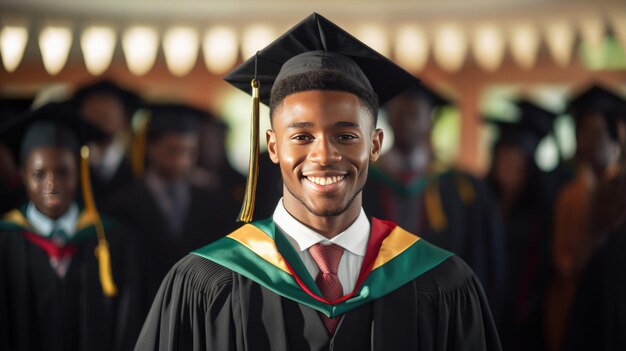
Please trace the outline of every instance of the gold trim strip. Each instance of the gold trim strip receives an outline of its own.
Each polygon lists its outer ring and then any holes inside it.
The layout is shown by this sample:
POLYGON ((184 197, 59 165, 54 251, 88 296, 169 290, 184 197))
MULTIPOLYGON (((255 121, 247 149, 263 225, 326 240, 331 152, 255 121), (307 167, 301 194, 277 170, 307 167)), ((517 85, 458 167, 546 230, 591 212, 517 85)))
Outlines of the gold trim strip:
POLYGON ((399 255, 420 239, 419 237, 397 226, 383 241, 377 257, 374 263, 372 270, 376 269, 390 261, 394 258, 399 255))
POLYGON ((226 236, 238 242, 271 264, 285 272, 291 274, 285 260, 279 252, 273 240, 264 232, 253 225, 249 224, 246 224, 239 229, 226 236))
POLYGON ((16 209, 13 209, 5 214, 2 219, 9 222, 12 222, 26 228, 31 228, 30 224, 20 210, 16 209))

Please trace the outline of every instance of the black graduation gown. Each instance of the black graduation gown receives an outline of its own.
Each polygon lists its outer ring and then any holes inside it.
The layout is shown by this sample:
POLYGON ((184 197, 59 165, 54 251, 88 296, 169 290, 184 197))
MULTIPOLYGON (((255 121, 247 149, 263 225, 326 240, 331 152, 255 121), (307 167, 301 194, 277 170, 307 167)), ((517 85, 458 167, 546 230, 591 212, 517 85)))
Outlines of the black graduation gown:
POLYGON ((619 350, 626 350, 626 223, 608 239, 605 244, 592 258, 580 281, 572 309, 565 341, 565 350, 596 350, 600 351, 619 350))
POLYGON ((105 229, 110 250, 113 278, 119 292, 115 297, 104 296, 100 283, 98 262, 94 254, 97 241, 95 233, 78 244, 64 279, 60 278, 50 265, 49 258, 43 249, 28 239, 24 231, 19 229, 0 229, 0 350, 14 351, 29 350, 88 350, 92 351, 129 350, 136 340, 144 317, 138 308, 141 294, 141 286, 132 244, 129 240, 128 232, 119 227, 113 226, 105 229))
POLYGON ((142 249, 138 251, 142 274, 146 281, 146 295, 144 304, 146 311, 154 297, 163 278, 174 264, 192 250, 215 240, 234 229, 236 225, 236 213, 231 213, 232 207, 222 204, 220 193, 192 186, 190 192, 190 201, 182 231, 178 234, 172 233, 166 216, 162 211, 145 182, 136 182, 119 193, 111 203, 111 212, 115 217, 130 228, 136 236, 136 241, 141 244, 142 249))
POLYGON ((143 328, 135 350, 395 350, 500 350, 498 336, 480 284, 465 263, 456 256, 452 256, 431 270, 385 296, 346 313, 334 336, 330 338, 316 310, 280 296, 245 277, 213 262, 194 255, 188 255, 172 268, 160 288, 143 328))
POLYGON ((543 311, 549 276, 551 270, 549 224, 545 216, 549 211, 540 211, 541 203, 522 201, 516 204, 505 220, 507 244, 507 282, 503 308, 503 320, 499 327, 502 344, 508 350, 542 350, 545 344, 543 333, 543 311))
POLYGON ((399 194, 400 189, 394 189, 379 177, 372 176, 372 171, 378 171, 370 169, 370 175, 363 192, 363 207, 374 217, 391 219, 404 228, 413 228, 425 239, 435 245, 459 255, 478 276, 487 295, 494 317, 499 321, 502 317, 502 297, 505 291, 506 277, 506 244, 502 220, 498 213, 494 197, 486 183, 464 172, 453 170, 418 180, 424 183, 420 190, 410 194, 399 194), (438 229, 430 220, 426 214, 425 193, 433 190, 440 200, 442 212, 446 220, 445 228, 438 229), (421 209, 412 215, 405 218, 398 218, 396 200, 409 197, 421 203, 421 209), (465 200, 462 191, 471 193, 465 200))
POLYGON ((278 202, 282 196, 283 192, 283 184, 279 166, 271 161, 269 154, 266 152, 259 155, 259 171, 257 183, 256 199, 255 204, 254 219, 262 219, 272 216, 278 202))
POLYGON ((99 208, 105 211, 109 211, 110 202, 116 191, 125 187, 133 183, 134 179, 132 172, 131 164, 128 156, 124 156, 111 178, 106 180, 101 178, 92 168, 90 172, 92 191, 94 195, 94 198, 99 208))

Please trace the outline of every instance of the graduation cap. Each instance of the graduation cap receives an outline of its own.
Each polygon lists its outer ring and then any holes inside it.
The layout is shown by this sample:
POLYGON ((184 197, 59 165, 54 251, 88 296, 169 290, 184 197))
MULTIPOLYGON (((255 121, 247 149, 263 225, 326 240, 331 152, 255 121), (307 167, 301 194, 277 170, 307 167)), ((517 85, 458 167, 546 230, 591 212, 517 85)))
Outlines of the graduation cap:
POLYGON ((491 117, 485 118, 486 122, 498 127, 500 134, 497 144, 514 144, 520 147, 531 156, 535 153, 537 147, 540 141, 552 132, 554 121, 557 116, 556 114, 526 99, 521 99, 516 102, 519 118, 517 122, 505 121, 491 117))
POLYGON ((273 85, 292 77, 311 72, 324 71, 338 72, 350 81, 350 85, 373 94, 377 97, 379 106, 411 87, 419 83, 418 79, 379 53, 369 47, 350 34, 319 14, 313 13, 227 75, 224 80, 249 94, 252 85, 253 108, 250 161, 244 203, 238 221, 248 222, 252 219, 258 166, 258 106, 259 102, 269 105, 273 85))
POLYGON ((521 148, 530 158, 533 155, 540 140, 534 132, 526 126, 519 122, 507 121, 493 117, 484 117, 484 122, 494 126, 498 129, 499 135, 497 140, 494 145, 495 149, 503 145, 513 145, 521 148))
POLYGON ((176 103, 152 103, 145 106, 139 114, 133 142, 131 161, 132 170, 135 178, 142 178, 145 166, 145 151, 147 143, 152 142, 169 133, 181 134, 196 133, 202 119, 210 118, 208 112, 184 104, 176 103))
POLYGON ((32 104, 34 98, 0 98, 0 120, 3 121, 28 110, 32 104))
POLYGON ((572 98, 568 105, 568 111, 576 121, 589 113, 599 113, 603 115, 607 122, 611 137, 617 140, 617 128, 616 123, 618 119, 626 120, 626 102, 624 98, 617 93, 599 85, 593 85, 572 98))
POLYGON ((86 212, 94 219, 98 242, 96 250, 96 256, 99 262, 99 275, 104 295, 113 296, 117 294, 117 288, 113 280, 108 244, 102 223, 93 198, 89 174, 89 150, 86 143, 105 137, 105 134, 95 127, 83 120, 73 106, 67 103, 49 103, 39 108, 13 117, 0 126, 0 136, 8 145, 18 157, 20 164, 24 163, 29 154, 35 149, 42 147, 58 147, 70 149, 76 155, 80 154, 80 161, 81 183, 86 212))
POLYGON ((520 121, 521 125, 534 133, 540 141, 542 139, 552 132, 554 124, 557 114, 542 107, 526 99, 521 99, 516 102, 519 113, 520 121))
POLYGON ((33 111, 26 111, 10 117, 0 126, 0 134, 1 138, 13 152, 16 160, 19 164, 23 163, 30 152, 34 149, 40 147, 53 146, 69 148, 75 155, 79 155, 81 145, 85 144, 90 141, 99 140, 107 137, 99 129, 83 120, 76 109, 68 103, 49 103, 33 111))
POLYGON ((133 113, 140 105, 141 99, 137 94, 118 85, 112 81, 104 79, 84 86, 74 92, 73 101, 79 107, 90 97, 98 95, 106 95, 115 97, 121 102, 124 108, 126 117, 130 119, 133 113))

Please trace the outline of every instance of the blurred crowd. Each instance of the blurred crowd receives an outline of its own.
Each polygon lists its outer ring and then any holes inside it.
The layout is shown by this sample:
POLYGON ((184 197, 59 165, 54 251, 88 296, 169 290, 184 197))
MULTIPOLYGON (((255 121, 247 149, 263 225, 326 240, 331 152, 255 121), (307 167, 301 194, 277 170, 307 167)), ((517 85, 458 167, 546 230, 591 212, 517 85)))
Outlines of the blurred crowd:
MULTIPOLYGON (((477 274, 487 295, 505 350, 612 350, 626 347, 623 331, 626 326, 626 251, 626 102, 623 96, 602 86, 592 85, 570 97, 566 111, 552 111, 524 97, 514 102, 519 111, 519 119, 509 123, 487 116, 483 119, 500 130, 493 146, 490 169, 485 179, 443 164, 435 158, 430 135, 441 107, 455 103, 425 86, 416 87, 391 101, 383 108, 394 135, 394 145, 370 169, 362 204, 368 216, 392 220, 409 231, 462 257, 477 274), (541 171, 534 159, 539 142, 552 132, 554 118, 567 111, 575 120, 576 155, 549 172, 541 171)), ((1 301, 9 295, 7 285, 23 296, 27 311, 45 316, 40 305, 70 296, 67 292, 83 283, 87 261, 80 257, 80 215, 65 217, 70 211, 84 212, 92 198, 108 238, 117 299, 114 307, 104 301, 102 311, 115 308, 116 312, 93 312, 100 332, 109 314, 118 314, 109 335, 114 335, 102 349, 125 349, 132 345, 165 274, 178 259, 235 229, 246 180, 226 159, 227 124, 212 112, 178 102, 150 102, 117 83, 103 79, 78 88, 67 100, 33 107, 31 100, 4 100, 0 102, 0 212, 4 213, 0 235, 29 226, 44 237, 57 238, 56 224, 71 217, 70 232, 59 235, 60 247, 79 247, 73 250, 48 250, 37 237, 29 237, 42 254, 0 236, 1 301), (62 155, 39 150, 66 144, 67 136, 44 144, 40 141, 58 131, 40 128, 41 135, 26 143, 32 126, 64 117, 57 114, 76 114, 87 127, 70 121, 81 143, 89 146, 88 171, 80 169, 78 154, 69 154, 75 165, 62 168, 62 155), (24 282, 19 279, 20 272, 3 272, 13 259, 23 261, 24 270, 43 270, 24 282), (66 177, 66 184, 47 190, 45 177, 66 177), (53 290, 38 295, 38 281, 58 280, 53 290), (54 224, 36 226, 37 216, 47 217, 54 224), (122 317, 125 331, 115 331, 122 317), (97 129, 97 133, 86 133, 87 128, 97 129)), ((270 217, 283 192, 279 168, 261 154, 255 219, 270 217)), ((0 311, 0 343, 8 320, 20 320, 18 303, 12 311, 0 311)), ((94 269, 95 286, 103 285, 102 272, 94 269)), ((86 316, 73 317, 68 312, 67 323, 76 323, 86 316)), ((81 290, 81 294, 102 294, 99 289, 81 290)), ((42 345, 55 344, 53 334, 42 345)))

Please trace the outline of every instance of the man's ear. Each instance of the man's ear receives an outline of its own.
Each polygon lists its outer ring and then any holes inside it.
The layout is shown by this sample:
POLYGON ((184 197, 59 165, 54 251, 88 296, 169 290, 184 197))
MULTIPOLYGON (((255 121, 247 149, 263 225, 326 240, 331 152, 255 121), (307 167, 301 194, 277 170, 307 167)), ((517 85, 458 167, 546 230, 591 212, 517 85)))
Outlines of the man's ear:
POLYGON ((376 162, 380 155, 382 149, 382 145, 384 136, 382 129, 378 129, 378 128, 373 131, 372 136, 371 142, 370 157, 370 162, 376 162))
POLYGON ((271 160, 274 164, 278 164, 279 159, 278 157, 277 148, 276 137, 275 133, 272 129, 268 129, 266 132, 266 139, 268 150, 269 155, 271 160))

